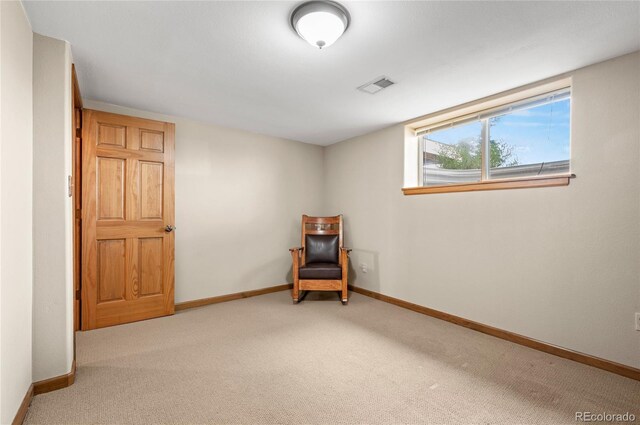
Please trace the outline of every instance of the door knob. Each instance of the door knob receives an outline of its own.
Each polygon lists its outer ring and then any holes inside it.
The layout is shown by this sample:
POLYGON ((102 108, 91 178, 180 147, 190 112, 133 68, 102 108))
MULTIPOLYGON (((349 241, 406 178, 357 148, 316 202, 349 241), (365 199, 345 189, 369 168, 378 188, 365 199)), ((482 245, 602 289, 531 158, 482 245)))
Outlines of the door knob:
POLYGON ((172 225, 167 225, 165 228, 165 232, 169 233, 176 229, 176 227, 172 225))

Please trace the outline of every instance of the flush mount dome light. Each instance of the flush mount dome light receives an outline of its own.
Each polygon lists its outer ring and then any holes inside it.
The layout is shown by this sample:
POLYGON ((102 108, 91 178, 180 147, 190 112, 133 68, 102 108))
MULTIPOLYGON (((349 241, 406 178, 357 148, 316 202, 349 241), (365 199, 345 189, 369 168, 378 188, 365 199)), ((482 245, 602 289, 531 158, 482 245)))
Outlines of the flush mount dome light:
POLYGON ((293 12, 291 16, 291 24, 298 35, 310 44, 320 49, 332 45, 346 30, 349 25, 350 19, 350 15, 344 6, 332 1, 317 0, 304 3, 298 6, 293 12))

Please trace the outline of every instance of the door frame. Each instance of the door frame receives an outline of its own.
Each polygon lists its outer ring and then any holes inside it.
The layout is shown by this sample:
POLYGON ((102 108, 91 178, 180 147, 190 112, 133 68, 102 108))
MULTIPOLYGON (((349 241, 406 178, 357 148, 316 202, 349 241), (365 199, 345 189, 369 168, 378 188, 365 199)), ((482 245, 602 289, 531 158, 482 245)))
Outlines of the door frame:
MULTIPOLYGON (((74 63, 72 65, 72 166, 72 176, 70 176, 70 192, 72 196, 73 210, 73 299, 74 334, 80 330, 81 318, 81 298, 82 244, 81 240, 82 232, 81 216, 82 198, 82 117, 83 104, 74 63)), ((74 360, 75 358, 75 336, 74 338, 74 360)))

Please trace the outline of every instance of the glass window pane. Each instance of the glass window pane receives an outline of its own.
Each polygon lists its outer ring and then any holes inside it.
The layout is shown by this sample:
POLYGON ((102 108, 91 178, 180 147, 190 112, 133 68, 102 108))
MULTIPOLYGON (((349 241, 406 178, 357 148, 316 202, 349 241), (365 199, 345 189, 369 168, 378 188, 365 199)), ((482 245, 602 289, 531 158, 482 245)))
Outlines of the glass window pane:
POLYGON ((482 125, 480 121, 475 121, 470 123, 447 128, 428 133, 423 136, 423 185, 428 186, 479 182, 481 178, 481 155, 482 125))
POLYGON ((530 108, 519 110, 495 117, 489 119, 490 160, 489 179, 517 178, 557 174, 566 174, 570 172, 570 99, 565 99, 530 108))

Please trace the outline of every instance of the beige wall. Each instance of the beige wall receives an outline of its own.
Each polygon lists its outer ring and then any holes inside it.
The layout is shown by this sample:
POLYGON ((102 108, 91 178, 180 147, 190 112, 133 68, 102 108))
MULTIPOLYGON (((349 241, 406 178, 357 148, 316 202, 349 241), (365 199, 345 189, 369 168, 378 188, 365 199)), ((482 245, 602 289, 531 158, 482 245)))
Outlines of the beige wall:
POLYGON ((347 244, 354 248, 355 284, 385 294, 564 347, 640 368, 640 332, 634 331, 634 313, 640 309, 640 52, 574 71, 573 78, 572 123, 572 169, 577 176, 568 187, 412 196, 403 196, 404 128, 399 125, 326 147, 324 170, 327 214, 344 213, 347 244), (367 274, 358 269, 361 262, 370 266, 367 274))
POLYGON ((319 214, 322 209, 323 182, 322 177, 323 149, 318 146, 205 124, 177 117, 170 117, 87 100, 83 106, 87 108, 176 122, 176 270, 175 301, 180 302, 282 284, 290 280, 289 272, 291 267, 288 248, 299 243, 299 224, 302 213, 319 214))
POLYGON ((1 1, 0 6, 0 201, 1 208, 0 228, 0 423, 5 424, 11 423, 32 381, 32 154, 32 31, 20 2, 1 1))
POLYGON ((34 257, 33 304, 33 380, 37 381, 66 374, 70 371, 73 359, 73 262, 72 239, 73 233, 72 200, 68 195, 68 185, 67 176, 71 175, 72 126, 71 113, 71 62, 70 47, 67 42, 34 34, 33 49, 34 173, 33 219, 34 257))

